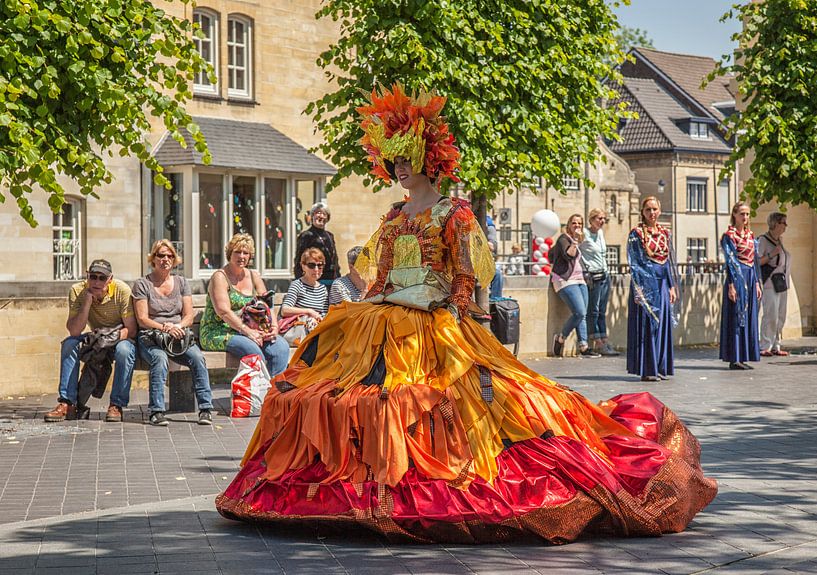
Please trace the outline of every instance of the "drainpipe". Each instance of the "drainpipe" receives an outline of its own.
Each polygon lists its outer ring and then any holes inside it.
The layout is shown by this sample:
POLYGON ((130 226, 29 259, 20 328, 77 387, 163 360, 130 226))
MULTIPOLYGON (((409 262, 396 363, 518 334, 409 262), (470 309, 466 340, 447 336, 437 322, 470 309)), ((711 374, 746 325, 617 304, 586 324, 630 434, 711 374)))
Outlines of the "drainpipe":
POLYGON ((719 185, 717 181, 717 168, 713 163, 713 178, 714 190, 715 226, 715 240, 714 244, 715 248, 715 260, 717 261, 720 259, 716 256, 718 255, 719 235, 719 209, 718 203, 719 185))
POLYGON ((672 167, 672 185, 673 207, 673 231, 672 235, 673 239, 673 246, 677 259, 678 249, 678 224, 677 195, 677 183, 676 179, 677 175, 677 170, 678 154, 675 152, 672 167))

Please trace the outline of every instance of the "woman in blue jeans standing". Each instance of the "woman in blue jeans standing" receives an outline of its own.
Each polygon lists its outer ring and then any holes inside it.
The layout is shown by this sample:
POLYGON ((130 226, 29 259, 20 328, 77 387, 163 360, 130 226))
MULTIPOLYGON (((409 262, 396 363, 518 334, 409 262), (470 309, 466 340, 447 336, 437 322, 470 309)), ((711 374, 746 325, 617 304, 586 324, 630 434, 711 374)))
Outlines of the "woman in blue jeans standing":
POLYGON ((602 228, 607 219, 606 213, 602 210, 597 208, 590 211, 589 216, 588 227, 584 229, 584 238, 579 247, 581 254, 581 261, 589 296, 586 323, 590 340, 595 341, 595 350, 603 356, 616 356, 620 354, 609 344, 606 323, 606 314, 610 291, 609 271, 606 259, 607 249, 606 242, 602 228))
POLYGON ((248 267, 255 253, 253 238, 248 234, 235 234, 225 248, 227 264, 213 274, 209 284, 205 310, 200 325, 200 339, 203 350, 226 351, 238 358, 253 354, 262 355, 265 359, 270 376, 275 376, 286 368, 289 357, 289 347, 282 337, 278 337, 277 323, 273 320, 265 331, 246 326, 237 313, 256 296, 266 292, 266 287, 259 274, 248 267))
POLYGON ((565 323, 560 333, 554 335, 553 356, 561 357, 566 337, 575 329, 577 335, 579 354, 584 357, 601 357, 588 346, 587 329, 585 321, 588 302, 588 290, 584 279, 579 247, 584 238, 583 230, 584 224, 582 216, 574 213, 568 219, 565 233, 560 236, 551 250, 552 280, 555 291, 571 310, 571 315, 565 323))
MULTIPOLYGON (((168 373, 168 355, 155 341, 152 330, 158 330, 176 339, 185 337, 185 330, 192 325, 194 318, 191 289, 185 277, 171 274, 172 269, 182 262, 170 240, 162 239, 154 243, 148 256, 148 262, 152 268, 151 273, 135 282, 132 292, 135 315, 140 328, 138 347, 140 355, 149 366, 149 424, 159 426, 169 425, 165 415, 164 386, 168 373)), ((206 363, 200 348, 194 343, 181 355, 173 360, 187 366, 192 372, 194 388, 199 411, 198 421, 199 425, 212 425, 212 395, 206 363)))

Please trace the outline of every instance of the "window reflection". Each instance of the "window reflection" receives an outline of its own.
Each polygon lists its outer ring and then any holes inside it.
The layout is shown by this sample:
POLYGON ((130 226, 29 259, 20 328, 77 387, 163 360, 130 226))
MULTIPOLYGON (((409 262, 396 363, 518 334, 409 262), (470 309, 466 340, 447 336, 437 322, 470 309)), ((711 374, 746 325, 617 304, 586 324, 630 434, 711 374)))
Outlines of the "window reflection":
POLYGON ((223 214, 223 191, 222 176, 215 174, 199 174, 199 195, 200 261, 198 266, 202 269, 216 269, 223 265, 223 226, 222 222, 223 214))
POLYGON ((288 269, 287 255, 288 231, 286 212, 286 180, 267 178, 264 181, 264 252, 265 269, 288 269))

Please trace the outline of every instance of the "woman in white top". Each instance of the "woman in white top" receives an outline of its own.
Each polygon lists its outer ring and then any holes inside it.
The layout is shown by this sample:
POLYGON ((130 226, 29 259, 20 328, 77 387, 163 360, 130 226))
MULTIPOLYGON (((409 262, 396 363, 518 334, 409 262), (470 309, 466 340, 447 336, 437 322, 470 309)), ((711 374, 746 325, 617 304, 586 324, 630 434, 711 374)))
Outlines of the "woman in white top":
POLYGON ((565 232, 558 239, 552 248, 552 281, 555 291, 571 310, 571 314, 560 332, 555 335, 553 345, 553 356, 561 357, 566 337, 575 329, 577 335, 579 354, 585 357, 601 357, 588 346, 587 329, 585 321, 588 301, 588 290, 584 279, 579 247, 584 238, 583 230, 584 226, 583 217, 577 213, 568 218, 565 232))
POLYGON ((617 356, 620 354, 609 344, 606 323, 606 314, 610 291, 610 282, 608 268, 606 259, 607 247, 602 227, 607 220, 607 214, 602 209, 592 209, 589 214, 588 227, 584 229, 584 239, 579 246, 585 279, 588 289, 588 305, 586 322, 589 338, 595 342, 595 350, 604 356, 617 356))
POLYGON ((787 310, 787 290, 776 291, 772 278, 773 274, 782 274, 787 287, 790 281, 791 259, 789 252, 785 249, 781 240, 787 228, 787 215, 780 212, 773 212, 768 216, 767 221, 769 231, 758 239, 759 263, 761 267, 761 274, 764 279, 763 288, 763 296, 761 300, 763 312, 760 329, 760 355, 766 357, 777 355, 786 357, 790 353, 780 348, 782 331, 785 322, 787 310))

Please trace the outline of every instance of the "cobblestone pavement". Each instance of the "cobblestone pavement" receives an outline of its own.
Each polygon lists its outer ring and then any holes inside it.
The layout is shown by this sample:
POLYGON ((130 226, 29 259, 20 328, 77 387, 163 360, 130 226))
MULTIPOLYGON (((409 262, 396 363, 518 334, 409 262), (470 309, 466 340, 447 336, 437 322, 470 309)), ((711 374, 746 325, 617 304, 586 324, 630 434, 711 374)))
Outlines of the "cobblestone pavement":
POLYGON ((91 421, 44 424, 42 414, 54 406, 55 396, 0 399, 0 574, 205 573, 287 573, 298 574, 367 573, 594 574, 598 573, 693 574, 817 573, 817 415, 816 338, 794 342, 799 353, 790 357, 766 359, 751 372, 728 371, 713 349, 679 350, 675 377, 668 382, 644 383, 624 374, 624 359, 556 359, 526 361, 531 367, 597 401, 622 393, 647 389, 675 410, 702 442, 704 470, 720 482, 719 497, 682 533, 657 538, 589 539, 558 547, 531 540, 502 545, 395 545, 363 530, 336 531, 327 527, 279 528, 247 525, 222 519, 214 510, 213 498, 232 478, 256 420, 225 417, 229 404, 226 386, 214 390, 220 412, 212 427, 196 426, 195 414, 172 414, 169 428, 145 426, 146 391, 135 390, 123 424, 109 424, 100 419, 107 404, 96 403, 91 421))

